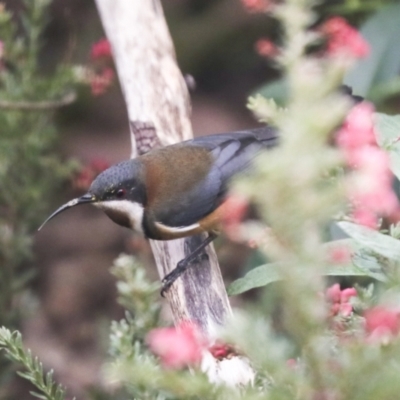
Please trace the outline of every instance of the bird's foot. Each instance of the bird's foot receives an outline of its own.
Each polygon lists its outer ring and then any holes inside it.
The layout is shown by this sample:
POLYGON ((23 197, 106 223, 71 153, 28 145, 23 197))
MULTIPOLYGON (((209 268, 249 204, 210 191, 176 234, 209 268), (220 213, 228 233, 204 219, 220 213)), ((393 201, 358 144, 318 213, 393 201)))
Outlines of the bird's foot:
POLYGON ((191 263, 205 261, 209 259, 209 257, 207 253, 203 251, 207 245, 213 241, 216 237, 216 233, 210 233, 208 237, 200 244, 201 245, 185 258, 179 262, 174 270, 173 270, 162 279, 162 285, 161 296, 165 298, 165 295, 177 278, 181 276, 184 271, 189 267, 191 263))
POLYGON ((161 284, 162 282, 161 296, 164 297, 166 293, 175 281, 175 280, 181 276, 192 263, 198 263, 204 261, 208 261, 209 257, 207 253, 203 252, 195 257, 194 259, 184 259, 179 262, 174 270, 173 270, 162 279, 161 284))
POLYGON ((165 295, 176 280, 176 279, 180 277, 184 271, 188 268, 189 264, 190 263, 185 260, 181 260, 177 265, 175 269, 174 269, 163 278, 161 282, 162 283, 161 296, 165 298, 165 295))
POLYGON ((204 261, 208 261, 209 260, 209 256, 206 252, 202 252, 202 253, 196 256, 190 263, 199 263, 204 261))

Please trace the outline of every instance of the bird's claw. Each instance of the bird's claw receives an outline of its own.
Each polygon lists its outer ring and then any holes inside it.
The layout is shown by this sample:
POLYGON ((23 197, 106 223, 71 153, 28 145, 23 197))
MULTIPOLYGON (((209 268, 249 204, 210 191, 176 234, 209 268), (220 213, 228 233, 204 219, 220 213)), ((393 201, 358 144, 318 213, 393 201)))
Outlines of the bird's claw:
POLYGON ((164 278, 161 282, 162 282, 162 288, 160 293, 163 298, 165 298, 165 295, 168 291, 172 285, 174 281, 169 281, 164 278))
POLYGON ((165 297, 165 295, 168 291, 172 285, 181 274, 185 271, 187 267, 187 263, 184 262, 184 260, 180 260, 182 261, 178 262, 177 267, 169 273, 163 278, 161 282, 162 284, 162 288, 160 293, 162 297, 165 297))
POLYGON ((208 253, 204 252, 191 259, 184 259, 178 262, 176 268, 169 273, 163 278, 161 282, 162 284, 162 288, 160 293, 163 298, 165 298, 165 295, 176 280, 179 277, 184 273, 190 264, 205 261, 209 259, 208 253))

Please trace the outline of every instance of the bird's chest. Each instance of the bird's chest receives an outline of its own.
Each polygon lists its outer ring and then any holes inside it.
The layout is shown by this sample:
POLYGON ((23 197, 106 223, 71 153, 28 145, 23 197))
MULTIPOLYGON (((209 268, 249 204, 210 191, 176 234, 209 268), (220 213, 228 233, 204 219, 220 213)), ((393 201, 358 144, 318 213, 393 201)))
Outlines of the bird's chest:
POLYGON ((136 231, 143 232, 142 224, 144 209, 142 205, 138 203, 133 202, 126 200, 112 200, 96 204, 100 208, 105 212, 108 217, 116 223, 122 226, 130 228, 136 231))

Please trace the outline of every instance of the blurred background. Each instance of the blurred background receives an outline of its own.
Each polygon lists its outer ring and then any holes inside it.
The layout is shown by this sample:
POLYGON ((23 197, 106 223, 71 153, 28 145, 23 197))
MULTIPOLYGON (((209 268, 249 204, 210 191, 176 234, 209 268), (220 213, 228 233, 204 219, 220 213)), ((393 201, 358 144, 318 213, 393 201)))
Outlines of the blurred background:
MULTIPOLYGON (((123 310, 116 303, 115 279, 108 271, 114 260, 121 252, 136 253, 146 267, 151 278, 158 279, 147 241, 114 224, 100 211, 92 207, 80 207, 53 220, 42 231, 34 233, 34 262, 37 272, 31 283, 29 307, 20 324, 26 345, 41 359, 46 367, 55 368, 57 380, 69 388, 70 393, 83 397, 83 390, 96 385, 99 379, 99 370, 106 353, 110 320, 123 317, 123 310)), ((196 135, 236 130, 256 126, 257 123, 245 106, 249 93, 265 81, 266 71, 273 76, 275 71, 254 50, 255 40, 272 29, 262 16, 248 13, 239 1, 164 1, 165 12, 176 47, 179 63, 183 73, 192 75, 196 83, 196 89, 192 92, 193 128, 196 135)), ((83 88, 75 103, 57 112, 59 135, 57 149, 63 160, 74 159, 80 163, 78 170, 56 193, 48 193, 52 201, 48 213, 69 199, 82 193, 81 185, 75 181, 82 178, 80 172, 93 163, 112 164, 130 157, 130 138, 124 102, 118 84, 114 83, 107 92, 99 96, 92 96, 88 88, 83 88)), ((91 46, 105 36, 93 1, 77 0, 54 0, 51 6, 40 59, 40 66, 45 72, 50 71, 61 58, 76 64, 84 64, 88 62, 91 46)), ((221 241, 217 244, 220 260, 228 280, 238 276, 238 268, 244 264, 249 250, 221 241)), ((20 0, 5 1, 5 6, 17 16, 24 6, 20 0)), ((19 396, 27 396, 26 386, 21 380, 19 396)))
MULTIPOLYGON (((15 302, 23 306, 16 326, 22 330, 25 343, 43 362, 46 368, 54 368, 58 380, 69 388, 69 393, 83 399, 87 390, 96 386, 100 379, 100 368, 106 354, 110 319, 120 319, 124 312, 116 301, 115 279, 108 271, 115 258, 122 252, 136 254, 146 268, 151 279, 156 280, 157 276, 149 246, 145 240, 111 222, 104 214, 93 207, 86 206, 74 209, 53 220, 39 233, 30 227, 29 234, 33 235, 33 258, 22 261, 21 271, 35 265, 35 273, 29 280, 28 289, 15 302)), ((239 0, 164 0, 163 4, 182 72, 194 78, 196 88, 191 92, 192 104, 192 122, 195 135, 231 131, 258 126, 256 121, 246 106, 247 96, 280 76, 268 58, 258 55, 254 45, 262 36, 275 40, 279 35, 279 30, 275 23, 264 15, 248 12, 239 0)), ((114 82, 103 95, 93 96, 87 86, 79 89, 77 101, 56 112, 57 139, 54 151, 64 160, 73 160, 72 177, 64 180, 62 184, 49 190, 46 207, 40 211, 40 219, 68 200, 81 194, 89 175, 88 168, 96 169, 130 158, 130 139, 125 107, 118 84, 114 82)), ((78 65, 89 62, 91 46, 105 36, 94 3, 89 0, 54 0, 50 7, 38 64, 43 74, 50 73, 61 60, 78 65)), ((216 245, 224 277, 228 282, 240 276, 245 270, 258 263, 257 256, 245 247, 220 238, 216 245)), ((379 7, 350 6, 350 1, 329 1, 321 5, 323 16, 338 12, 349 17, 351 22, 359 25, 379 7)), ((2 3, 16 18, 25 7, 21 0, 7 0, 2 3)), ((19 399, 28 398, 25 385, 18 381, 14 385, 19 399)), ((396 97, 381 106, 397 108, 396 97)), ((387 99, 387 93, 380 87, 380 99, 387 99)), ((398 62, 391 73, 398 75, 398 62)), ((266 90, 277 90, 275 85, 266 90)))

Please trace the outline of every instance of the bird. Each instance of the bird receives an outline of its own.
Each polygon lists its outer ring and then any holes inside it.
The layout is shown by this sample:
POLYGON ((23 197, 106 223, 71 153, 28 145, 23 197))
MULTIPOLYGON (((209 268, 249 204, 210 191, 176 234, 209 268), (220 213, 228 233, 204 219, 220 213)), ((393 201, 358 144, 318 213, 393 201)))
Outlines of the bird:
MULTIPOLYGON (((260 128, 203 136, 164 147, 156 148, 133 159, 123 161, 105 170, 94 179, 87 193, 62 205, 44 221, 39 230, 50 220, 62 212, 78 205, 91 204, 103 210, 111 220, 120 225, 142 233, 147 239, 162 240, 169 240, 186 237, 205 232, 209 234, 197 248, 177 264, 176 268, 162 279, 162 296, 166 293, 175 281, 201 253, 203 249, 217 237, 224 212, 223 205, 227 197, 229 185, 233 178, 250 170, 255 158, 265 150, 273 148, 279 144, 279 134, 273 126, 265 126, 260 128)), ((338 89, 353 101, 354 105, 363 101, 362 97, 354 95, 350 87, 343 85, 338 89)))
POLYGON ((91 204, 103 210, 109 218, 118 224, 142 233, 147 239, 166 240, 186 237, 204 232, 209 233, 199 247, 178 263, 177 267, 163 278, 161 295, 164 295, 174 282, 187 268, 194 259, 199 256, 203 249, 217 237, 220 230, 220 223, 223 216, 223 205, 228 193, 229 184, 235 176, 250 170, 253 161, 262 151, 276 146, 278 142, 278 133, 273 127, 267 126, 261 128, 203 136, 164 147, 154 149, 136 158, 124 161, 110 167, 98 175, 92 183, 87 193, 62 205, 44 221, 39 230, 50 220, 62 212, 78 205, 91 204))

